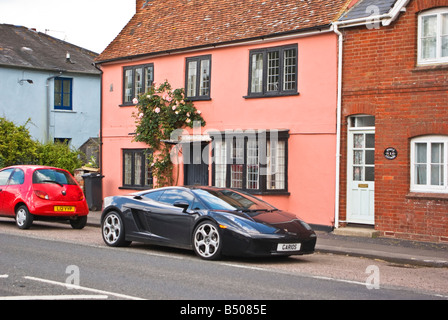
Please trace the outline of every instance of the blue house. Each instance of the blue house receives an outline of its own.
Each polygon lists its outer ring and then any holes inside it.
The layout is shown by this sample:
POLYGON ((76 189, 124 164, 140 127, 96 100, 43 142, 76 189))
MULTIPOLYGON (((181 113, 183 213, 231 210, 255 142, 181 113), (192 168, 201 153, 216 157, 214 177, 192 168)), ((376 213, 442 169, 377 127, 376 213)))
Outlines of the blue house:
POLYGON ((101 72, 94 66, 94 59, 98 54, 25 27, 5 24, 0 24, 0 116, 21 126, 28 121, 27 127, 34 139, 42 142, 55 141, 67 141, 73 148, 78 148, 91 138, 98 137, 100 126, 100 94, 101 72))

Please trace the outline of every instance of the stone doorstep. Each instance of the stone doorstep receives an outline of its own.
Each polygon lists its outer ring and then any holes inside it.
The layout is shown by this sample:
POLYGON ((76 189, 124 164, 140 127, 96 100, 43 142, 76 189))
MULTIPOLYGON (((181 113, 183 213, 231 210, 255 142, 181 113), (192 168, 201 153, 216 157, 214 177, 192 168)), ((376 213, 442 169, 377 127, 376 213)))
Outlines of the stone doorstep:
POLYGON ((334 229, 333 232, 334 235, 349 236, 365 237, 370 238, 376 238, 380 236, 380 231, 374 230, 375 229, 356 227, 342 227, 340 228, 334 229))

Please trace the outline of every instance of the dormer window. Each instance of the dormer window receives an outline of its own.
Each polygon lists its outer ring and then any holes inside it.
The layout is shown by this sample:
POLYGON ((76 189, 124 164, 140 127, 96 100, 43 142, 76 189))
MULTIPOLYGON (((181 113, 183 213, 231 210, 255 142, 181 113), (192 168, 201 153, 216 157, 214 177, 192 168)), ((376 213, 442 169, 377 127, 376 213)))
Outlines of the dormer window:
POLYGON ((438 8, 421 13, 418 19, 419 23, 418 40, 418 63, 421 64, 448 63, 448 8, 438 8))

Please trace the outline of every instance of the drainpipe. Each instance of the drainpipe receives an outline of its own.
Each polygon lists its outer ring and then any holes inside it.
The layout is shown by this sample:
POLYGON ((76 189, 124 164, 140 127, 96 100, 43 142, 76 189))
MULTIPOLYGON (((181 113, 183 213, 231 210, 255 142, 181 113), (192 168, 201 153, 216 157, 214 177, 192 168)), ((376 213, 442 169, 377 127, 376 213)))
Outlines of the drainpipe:
POLYGON ((51 113, 50 109, 51 109, 49 85, 51 80, 62 75, 64 71, 60 71, 58 75, 51 76, 46 79, 46 116, 45 131, 46 129, 45 136, 45 143, 48 143, 50 140, 50 113, 51 113))
POLYGON ((336 139, 336 167, 335 190, 335 218, 334 227, 337 228, 339 227, 339 214, 340 180, 341 142, 341 132, 342 98, 342 82, 343 60, 343 43, 344 39, 343 35, 338 28, 338 24, 333 22, 333 31, 337 34, 338 38, 338 76, 337 103, 337 116, 336 139))
POLYGON ((102 70, 100 65, 98 65, 95 63, 91 64, 99 71, 101 76, 100 77, 100 120, 99 141, 99 155, 98 164, 100 169, 100 173, 102 176, 103 164, 102 166, 103 158, 103 122, 103 76, 104 74, 102 70))

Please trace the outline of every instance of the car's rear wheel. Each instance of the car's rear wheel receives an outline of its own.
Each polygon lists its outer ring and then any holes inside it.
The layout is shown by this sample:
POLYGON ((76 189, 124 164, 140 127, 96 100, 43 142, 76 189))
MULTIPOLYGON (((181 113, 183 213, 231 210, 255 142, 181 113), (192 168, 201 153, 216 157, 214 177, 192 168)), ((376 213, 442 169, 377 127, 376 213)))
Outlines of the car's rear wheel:
POLYGON ((124 225, 120 214, 114 211, 110 211, 112 212, 107 213, 102 222, 102 234, 104 242, 109 246, 115 247, 126 246, 130 245, 132 241, 126 241, 125 236, 124 225))
POLYGON ((215 223, 210 221, 206 221, 199 224, 194 231, 193 240, 194 249, 196 254, 203 259, 210 260, 214 260, 219 258, 221 254, 222 247, 222 243, 220 234, 218 228, 215 223))
POLYGON ((82 229, 86 226, 87 222, 87 216, 80 216, 82 217, 78 217, 71 219, 70 220, 70 225, 71 225, 73 229, 82 229))
POLYGON ((34 219, 33 215, 29 212, 28 208, 24 205, 20 205, 16 210, 15 217, 17 227, 21 229, 28 229, 30 228, 32 224, 34 219))

